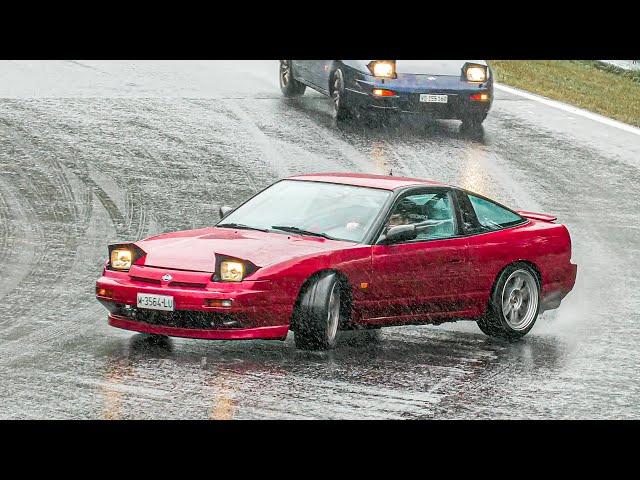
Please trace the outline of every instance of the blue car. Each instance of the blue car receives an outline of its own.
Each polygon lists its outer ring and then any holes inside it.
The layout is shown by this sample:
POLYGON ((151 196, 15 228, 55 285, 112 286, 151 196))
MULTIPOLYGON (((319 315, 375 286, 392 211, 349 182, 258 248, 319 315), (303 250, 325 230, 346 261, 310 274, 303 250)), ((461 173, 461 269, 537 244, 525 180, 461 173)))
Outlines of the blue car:
POLYGON ((307 87, 331 97, 335 116, 339 121, 368 112, 400 112, 429 115, 434 118, 460 120, 468 127, 479 127, 486 117, 493 101, 493 76, 490 68, 485 61, 477 60, 285 60, 280 60, 280 86, 284 96, 291 97, 302 95, 307 87))

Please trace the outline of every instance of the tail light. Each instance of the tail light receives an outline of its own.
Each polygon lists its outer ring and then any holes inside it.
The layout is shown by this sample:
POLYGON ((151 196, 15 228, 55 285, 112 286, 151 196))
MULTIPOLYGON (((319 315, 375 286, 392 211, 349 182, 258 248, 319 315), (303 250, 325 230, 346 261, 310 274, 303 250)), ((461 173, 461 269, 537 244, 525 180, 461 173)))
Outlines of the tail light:
POLYGON ((470 96, 470 100, 474 101, 478 101, 482 102, 489 101, 490 97, 491 96, 487 93, 477 93, 470 96))

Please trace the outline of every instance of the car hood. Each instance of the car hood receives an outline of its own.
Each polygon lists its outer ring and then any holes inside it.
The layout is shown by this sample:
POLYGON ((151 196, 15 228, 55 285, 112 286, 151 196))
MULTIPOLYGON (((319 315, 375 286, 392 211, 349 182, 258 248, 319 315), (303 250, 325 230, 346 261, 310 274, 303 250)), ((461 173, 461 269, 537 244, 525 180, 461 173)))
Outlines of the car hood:
POLYGON ((454 76, 460 76, 462 68, 466 62, 486 65, 486 62, 482 60, 396 60, 396 72, 399 74, 419 74, 439 76, 439 75, 454 76))
POLYGON ((215 273, 215 254, 222 255, 250 261, 258 267, 262 267, 294 258, 343 248, 354 245, 354 242, 334 241, 318 237, 304 236, 292 234, 209 227, 207 228, 158 235, 135 243, 146 253, 144 264, 148 266, 215 273))

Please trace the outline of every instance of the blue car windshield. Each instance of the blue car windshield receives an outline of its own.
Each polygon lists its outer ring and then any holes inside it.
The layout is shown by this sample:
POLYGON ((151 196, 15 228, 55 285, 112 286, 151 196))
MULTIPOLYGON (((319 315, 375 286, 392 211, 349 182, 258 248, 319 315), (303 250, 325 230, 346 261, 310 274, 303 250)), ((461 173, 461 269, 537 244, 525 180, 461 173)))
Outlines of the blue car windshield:
POLYGON ((273 185, 255 196, 220 221, 217 226, 241 227, 288 233, 313 234, 339 240, 362 242, 375 219, 392 192, 387 190, 347 185, 311 181, 283 180, 273 185))

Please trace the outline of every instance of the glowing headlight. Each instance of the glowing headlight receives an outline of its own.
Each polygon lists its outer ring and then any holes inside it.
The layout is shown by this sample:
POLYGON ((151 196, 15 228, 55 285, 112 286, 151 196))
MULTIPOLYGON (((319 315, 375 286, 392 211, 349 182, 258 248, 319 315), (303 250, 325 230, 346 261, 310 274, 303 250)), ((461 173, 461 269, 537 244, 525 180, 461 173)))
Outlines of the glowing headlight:
POLYGON ((395 61, 374 61, 369 64, 369 67, 373 75, 377 77, 392 78, 395 76, 395 61))
POLYGON ((245 267, 243 263, 236 261, 222 261, 220 265, 220 276, 221 280, 226 281, 240 281, 244 278, 245 267))
POLYGON ((110 261, 112 269, 122 270, 126 270, 130 268, 132 263, 132 253, 130 249, 117 248, 113 250, 112 249, 110 261))
POLYGON ((467 80, 474 82, 484 82, 487 78, 487 69, 482 66, 469 66, 466 71, 467 80))

